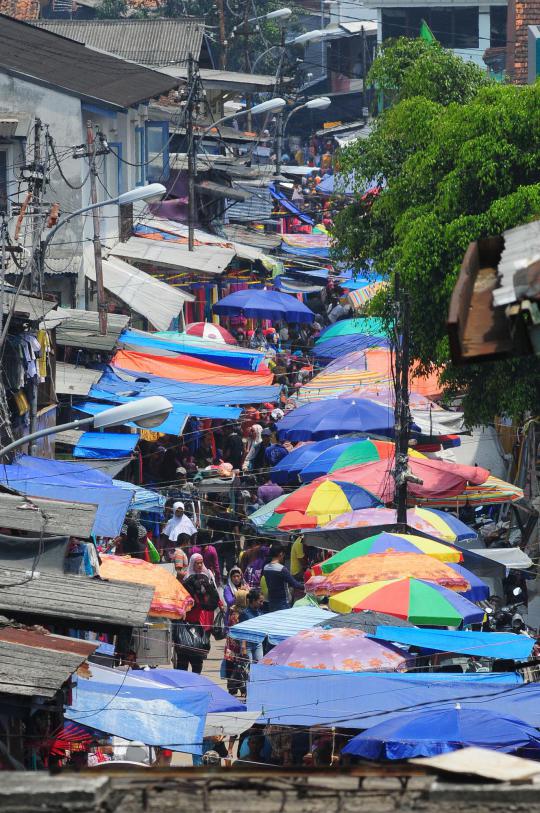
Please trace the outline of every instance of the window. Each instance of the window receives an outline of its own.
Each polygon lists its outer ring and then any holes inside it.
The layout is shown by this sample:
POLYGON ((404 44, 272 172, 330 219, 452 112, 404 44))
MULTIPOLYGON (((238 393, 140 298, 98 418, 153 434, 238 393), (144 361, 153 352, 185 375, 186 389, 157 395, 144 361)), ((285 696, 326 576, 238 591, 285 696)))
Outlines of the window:
POLYGON ((419 36, 421 23, 424 19, 436 38, 445 47, 459 49, 479 48, 478 17, 480 12, 477 6, 471 7, 428 7, 392 9, 382 9, 382 33, 383 39, 405 36, 415 38, 419 36))
POLYGON ((502 47, 506 46, 507 40, 507 6, 490 6, 490 47, 502 47))
POLYGON ((136 185, 140 186, 144 184, 146 175, 145 170, 146 153, 145 140, 145 127, 135 127, 135 155, 136 153, 135 161, 137 165, 136 174, 136 185))
POLYGON ((146 127, 146 159, 148 163, 146 169, 147 180, 151 182, 167 180, 169 176, 169 131, 168 122, 147 122, 146 127))
POLYGON ((8 185, 7 170, 8 162, 7 157, 8 155, 7 150, 5 150, 0 147, 0 213, 8 213, 8 185))

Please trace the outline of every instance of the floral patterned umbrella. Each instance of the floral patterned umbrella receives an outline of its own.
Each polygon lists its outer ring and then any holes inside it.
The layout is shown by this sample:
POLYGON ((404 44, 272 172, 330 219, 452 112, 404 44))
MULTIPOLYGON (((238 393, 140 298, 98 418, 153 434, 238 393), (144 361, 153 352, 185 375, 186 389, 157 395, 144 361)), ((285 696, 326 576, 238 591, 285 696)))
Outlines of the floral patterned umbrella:
POLYGON ((266 665, 275 665, 299 668, 357 672, 366 671, 402 671, 406 668, 408 661, 407 653, 391 645, 381 643, 367 637, 364 632, 355 629, 339 628, 331 629, 313 628, 299 633, 277 645, 263 659, 262 663, 266 665))

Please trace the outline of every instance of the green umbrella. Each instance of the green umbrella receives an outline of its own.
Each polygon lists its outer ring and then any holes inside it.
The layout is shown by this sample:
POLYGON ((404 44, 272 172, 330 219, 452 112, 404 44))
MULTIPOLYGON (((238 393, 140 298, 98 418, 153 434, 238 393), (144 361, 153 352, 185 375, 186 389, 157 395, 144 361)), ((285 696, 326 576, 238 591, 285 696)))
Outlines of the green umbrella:
POLYGON ((358 317, 356 318, 348 319, 337 322, 324 330, 317 343, 320 343, 335 337, 348 336, 359 334, 386 337, 386 331, 382 319, 374 317, 358 317))

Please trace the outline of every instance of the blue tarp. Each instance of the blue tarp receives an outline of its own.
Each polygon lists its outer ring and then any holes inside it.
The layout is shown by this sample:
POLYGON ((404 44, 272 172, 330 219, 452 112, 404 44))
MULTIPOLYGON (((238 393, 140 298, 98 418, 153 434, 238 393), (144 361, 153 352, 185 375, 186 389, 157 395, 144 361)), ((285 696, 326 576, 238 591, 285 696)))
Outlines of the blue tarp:
POLYGON ((270 644, 276 644, 304 630, 310 629, 320 623, 335 617, 335 613, 317 607, 303 606, 268 613, 240 623, 230 628, 229 633, 230 637, 255 643, 263 642, 267 636, 270 644))
POLYGON ((303 212, 283 193, 277 190, 273 184, 269 184, 269 190, 273 198, 278 201, 283 208, 294 214, 303 222, 312 226, 316 223, 311 217, 303 212))
MULTIPOLYGON (((159 432, 176 436, 180 435, 190 414, 181 409, 177 405, 173 405, 173 409, 164 422, 152 430, 159 432)), ((101 403, 87 402, 72 405, 74 409, 89 415, 99 415, 104 411, 111 408, 111 404, 101 403)), ((136 428, 136 423, 127 420, 123 425, 136 428)), ((122 399, 122 403, 137 399, 122 399)))
MULTIPOLYGON (((173 413, 177 415, 179 420, 182 415, 191 415, 197 417, 235 420, 240 416, 241 412, 240 408, 231 407, 207 405, 203 403, 192 403, 188 401, 179 401, 175 399, 169 399, 173 405, 173 413)), ((100 389, 99 386, 93 386, 89 393, 90 397, 116 404, 127 403, 135 399, 116 394, 100 389)))
POLYGON ((132 499, 129 508, 135 510, 163 514, 166 498, 165 496, 153 491, 131 483, 119 480, 113 480, 114 485, 125 490, 132 492, 132 499))
POLYGON ((505 714, 501 715, 482 708, 461 708, 459 704, 452 709, 424 710, 390 719, 353 738, 343 749, 343 753, 374 760, 399 760, 421 757, 427 757, 450 752, 469 746, 475 746, 510 753, 523 749, 520 755, 538 759, 540 754, 540 738, 537 731, 524 721, 505 714))
POLYGON ((496 633, 487 632, 425 629, 410 627, 378 626, 375 635, 369 636, 377 639, 439 652, 473 655, 480 657, 522 660, 526 659, 530 656, 535 640, 527 637, 510 633, 496 633))
POLYGON ((182 354, 241 370, 257 371, 264 359, 264 354, 245 349, 229 349, 226 344, 196 342, 187 340, 156 337, 151 334, 145 334, 140 331, 124 330, 118 340, 119 347, 138 348, 147 353, 154 351, 159 355, 160 350, 169 353, 182 354))
POLYGON ((295 246, 292 246, 282 241, 280 248, 281 251, 287 254, 306 257, 317 257, 327 259, 330 257, 330 252, 329 248, 319 247, 307 248, 303 248, 295 246))
POLYGON ((208 692, 210 699, 207 713, 241 712, 245 712, 246 706, 222 688, 212 680, 204 676, 192 672, 174 669, 153 669, 149 671, 137 670, 137 678, 147 680, 177 689, 189 689, 208 692))
POLYGON ((138 435, 129 434, 98 432, 85 432, 78 441, 73 450, 73 456, 77 458, 82 458, 105 459, 127 457, 132 453, 139 440, 138 435))
POLYGON ((14 464, 0 466, 0 482, 30 496, 67 500, 98 505, 92 532, 96 535, 113 537, 118 534, 132 497, 132 491, 115 487, 111 478, 102 472, 81 463, 51 460, 22 455, 14 464))
POLYGON ((275 724, 297 726, 334 725, 346 728, 366 729, 399 712, 409 711, 418 707, 450 707, 457 702, 469 705, 484 705, 492 710, 510 714, 528 720, 532 726, 540 727, 540 683, 523 684, 522 678, 515 673, 463 674, 414 674, 334 672, 255 664, 251 668, 247 699, 248 711, 265 710, 261 720, 275 724))
POLYGON ((72 695, 72 705, 65 710, 65 717, 80 724, 129 740, 137 740, 149 745, 166 747, 172 750, 201 755, 204 728, 210 697, 207 691, 183 690, 152 686, 148 688, 122 681, 124 674, 120 672, 117 683, 78 679, 72 695))
POLYGON ((172 402, 188 402, 195 405, 214 406, 274 402, 279 398, 280 386, 256 386, 244 388, 197 383, 181 382, 148 374, 139 374, 119 368, 107 367, 98 384, 99 389, 120 395, 161 395, 168 398, 172 402))

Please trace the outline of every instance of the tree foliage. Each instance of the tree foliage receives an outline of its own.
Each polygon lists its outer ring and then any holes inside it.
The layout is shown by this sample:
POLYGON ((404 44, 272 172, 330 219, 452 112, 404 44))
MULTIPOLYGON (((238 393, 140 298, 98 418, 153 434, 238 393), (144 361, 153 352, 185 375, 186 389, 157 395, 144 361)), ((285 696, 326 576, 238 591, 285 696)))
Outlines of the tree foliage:
MULTIPOLYGON (((470 242, 540 217, 540 85, 517 87, 479 81, 475 94, 467 76, 458 72, 454 77, 465 76, 465 86, 453 88, 465 101, 442 104, 440 91, 432 92, 431 81, 420 83, 426 95, 405 96, 378 118, 370 138, 346 148, 340 158, 340 167, 347 172, 354 171, 358 186, 376 178, 384 188, 372 203, 360 201, 360 197, 336 217, 337 258, 361 269, 370 258, 379 272, 391 278, 397 271, 411 299, 412 329, 412 354, 426 367, 445 365, 444 379, 448 392, 465 392, 465 413, 470 423, 491 420, 496 413, 518 416, 527 410, 536 410, 540 403, 540 364, 534 357, 503 363, 488 363, 460 370, 450 365, 446 326, 449 301, 465 250, 470 242)), ((398 80, 420 70, 428 45, 411 42, 407 65, 407 49, 402 41, 396 43, 396 60, 389 45, 382 58, 386 65, 402 65, 393 73, 397 97, 402 91, 398 80)), ((445 65, 447 57, 437 46, 432 53, 432 62, 445 65)), ((374 304, 381 313, 388 306, 381 298, 374 304)), ((428 76, 437 76, 438 67, 429 66, 428 76)), ((382 70, 375 62, 373 75, 382 75, 382 70)))

